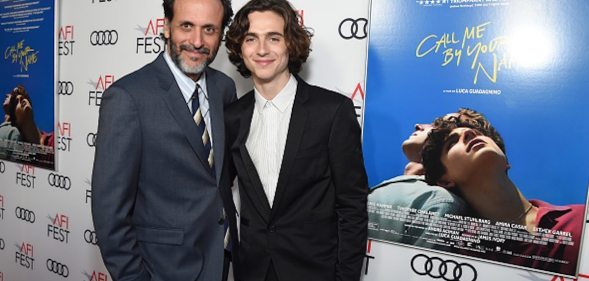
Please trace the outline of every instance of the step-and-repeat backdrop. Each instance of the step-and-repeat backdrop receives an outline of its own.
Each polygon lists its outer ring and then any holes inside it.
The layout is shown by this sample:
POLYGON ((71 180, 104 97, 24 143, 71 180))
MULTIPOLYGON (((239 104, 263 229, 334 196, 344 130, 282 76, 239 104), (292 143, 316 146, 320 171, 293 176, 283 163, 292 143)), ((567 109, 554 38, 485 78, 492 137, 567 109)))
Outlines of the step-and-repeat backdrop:
MULTIPOLYGON (((0 281, 61 280, 107 281, 111 279, 101 260, 90 214, 91 176, 98 115, 102 94, 113 83, 126 74, 153 60, 164 48, 164 42, 159 36, 163 29, 164 22, 161 0, 62 0, 57 2, 57 51, 58 55, 57 120, 55 127, 56 171, 0 160, 0 281)), ((433 15, 415 14, 407 21, 406 5, 429 6, 448 1, 343 1, 322 1, 299 0, 292 1, 299 14, 301 23, 310 28, 314 34, 311 55, 301 75, 310 82, 339 92, 354 100, 359 121, 364 123, 364 114, 369 115, 372 109, 363 107, 365 98, 371 99, 365 85, 375 88, 371 71, 365 70, 370 55, 369 67, 380 64, 392 64, 391 76, 378 77, 390 86, 389 95, 412 95, 398 85, 406 83, 425 85, 430 83, 431 72, 420 78, 405 79, 403 74, 408 62, 389 61, 383 60, 368 49, 369 31, 376 41, 383 35, 393 42, 383 41, 391 46, 390 54, 410 61, 415 57, 414 53, 406 54, 392 48, 398 36, 394 31, 406 28, 417 21, 432 28, 427 33, 422 30, 412 35, 425 38, 432 32, 441 36, 438 22, 432 21, 433 15), (374 29, 374 20, 380 20, 380 29, 374 29)), ((532 272, 525 269, 508 267, 461 255, 381 241, 369 241, 362 277, 364 281, 416 280, 572 280, 568 277, 556 277, 552 274, 532 272)), ((251 83, 240 76, 226 58, 224 47, 221 47, 213 66, 234 77, 240 95, 252 88, 251 83)), ((382 179, 402 172, 396 164, 390 164, 390 174, 377 174, 369 152, 366 162, 372 185, 382 179)), ((582 118, 576 123, 566 124, 553 132, 574 139, 575 131, 582 130, 582 118)), ((408 116, 401 125, 390 121, 390 131, 403 136, 408 130, 406 122, 418 122, 408 116)), ((236 12, 246 1, 236 0, 232 2, 236 12)), ((464 31, 465 26, 452 27, 445 32, 464 31)), ((428 57, 440 58, 444 49, 439 49, 428 57)), ((390 144, 395 150, 396 156, 400 142, 394 139, 390 144)), ((589 269, 581 258, 581 273, 588 273, 589 269)), ((581 151, 565 151, 583 156, 587 154, 581 151)), ((384 111, 392 113, 398 109, 391 106, 384 111)), ((446 108, 431 112, 431 118, 446 108)), ((578 48, 582 47, 587 40, 579 40, 578 48)), ((423 46, 430 48, 437 38, 423 46)), ((449 10, 431 10, 444 14, 449 10)), ((563 185, 553 187, 559 191, 563 185)), ((567 112, 557 112, 558 117, 567 112)), ((583 173, 573 168, 573 173, 583 173)), ((470 63, 464 56, 464 64, 470 63)), ((371 137, 365 131, 364 138, 371 137)), ((464 9, 455 13, 471 11, 464 9)), ((568 89, 563 88, 555 95, 568 89)), ((381 91, 373 88, 375 94, 381 91)), ((370 143, 365 143, 368 151, 370 143)), ((588 278, 584 274, 579 279, 588 278)))

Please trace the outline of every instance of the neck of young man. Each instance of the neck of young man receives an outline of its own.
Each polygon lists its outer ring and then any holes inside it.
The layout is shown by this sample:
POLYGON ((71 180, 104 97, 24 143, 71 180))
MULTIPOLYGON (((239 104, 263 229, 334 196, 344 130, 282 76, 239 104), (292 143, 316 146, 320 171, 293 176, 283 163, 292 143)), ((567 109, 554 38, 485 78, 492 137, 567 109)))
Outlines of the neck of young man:
POLYGON ((271 100, 275 98, 284 88, 287 84, 290 78, 291 73, 287 71, 281 74, 270 79, 264 79, 257 77, 253 77, 254 86, 259 93, 267 100, 271 100))
POLYGON ((524 225, 530 232, 536 224, 535 217, 537 210, 523 195, 514 183, 510 179, 507 175, 500 175, 492 181, 472 181, 471 183, 463 185, 463 188, 460 188, 461 192, 471 207, 479 214, 481 218, 490 219, 493 223, 496 221, 524 225))
POLYGON ((425 170, 422 163, 414 161, 411 161, 407 163, 404 169, 404 175, 423 175, 425 174, 425 170))
POLYGON ((34 121, 32 120, 28 122, 24 122, 19 128, 19 130, 24 140, 30 143, 36 144, 40 144, 40 133, 34 121))

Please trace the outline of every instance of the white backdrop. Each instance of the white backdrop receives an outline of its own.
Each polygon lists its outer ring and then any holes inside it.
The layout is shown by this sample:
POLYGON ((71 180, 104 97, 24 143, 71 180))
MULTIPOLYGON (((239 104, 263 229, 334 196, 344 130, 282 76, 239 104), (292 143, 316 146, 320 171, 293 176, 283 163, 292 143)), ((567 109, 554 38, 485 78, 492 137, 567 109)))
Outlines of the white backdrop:
MULTIPOLYGON (((58 122, 56 126, 57 172, 0 161, 0 281, 71 280, 112 281, 102 262, 96 245, 90 211, 90 184, 99 106, 102 92, 119 78, 153 60, 165 44, 158 38, 163 26, 163 12, 160 0, 62 0, 58 2, 59 25, 59 69, 58 122), (107 33, 105 42, 95 41, 97 33, 107 33)), ((361 122, 364 102, 367 47, 367 36, 370 0, 321 1, 293 0, 293 4, 298 11, 305 25, 314 31, 311 55, 301 74, 307 81, 339 92, 353 99, 361 122)), ((478 280, 567 280, 554 277, 447 255, 372 241, 368 250, 363 281, 415 280, 444 279, 418 275, 411 269, 411 259, 418 254, 471 264, 475 268, 478 280)), ((251 83, 241 77, 227 59, 225 50, 222 46, 213 65, 233 77, 238 87, 238 95, 251 89, 251 83)), ((580 271, 589 273, 587 250, 580 271)), ((467 266, 463 266, 463 275, 458 280, 470 280, 467 266)), ((245 0, 233 0, 234 12, 244 4, 245 0)), ((589 279, 587 274, 579 280, 589 279)))

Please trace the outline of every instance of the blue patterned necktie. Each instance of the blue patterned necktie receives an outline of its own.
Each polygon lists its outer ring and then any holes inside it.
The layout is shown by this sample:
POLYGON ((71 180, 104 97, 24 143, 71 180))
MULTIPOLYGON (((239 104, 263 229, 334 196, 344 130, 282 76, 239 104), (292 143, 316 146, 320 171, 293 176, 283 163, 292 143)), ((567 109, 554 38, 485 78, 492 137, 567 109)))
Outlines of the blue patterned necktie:
MULTIPOLYGON (((191 103, 194 122, 195 122, 198 128, 199 135, 203 136, 202 137, 202 142, 204 146, 205 150, 208 154, 208 162, 214 176, 214 164, 213 151, 210 140, 210 137, 207 130, 203 114, 202 114, 201 110, 198 96, 200 91, 202 90, 198 83, 194 92, 191 98, 191 103)), ((228 250, 231 248, 230 237, 228 229, 228 221, 226 217, 225 212, 223 212, 224 220, 224 248, 228 250)))
POLYGON ((193 115, 193 119, 196 124, 198 128, 198 132, 200 136, 206 152, 208 156, 208 163, 213 173, 214 171, 214 164, 213 149, 211 145, 209 133, 208 133, 205 122, 204 117, 201 111, 198 95, 201 90, 200 85, 197 84, 194 92, 191 98, 191 102, 193 115))

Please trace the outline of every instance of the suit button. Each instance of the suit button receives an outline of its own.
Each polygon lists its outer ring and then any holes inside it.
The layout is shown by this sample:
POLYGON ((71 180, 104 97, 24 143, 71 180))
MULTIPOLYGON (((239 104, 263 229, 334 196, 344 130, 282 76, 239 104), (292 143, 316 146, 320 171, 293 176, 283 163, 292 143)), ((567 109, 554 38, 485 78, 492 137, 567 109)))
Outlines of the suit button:
POLYGON ((276 232, 276 228, 275 225, 270 225, 268 229, 270 233, 274 233, 276 232))
POLYGON ((219 218, 218 223, 219 225, 223 225, 225 223, 225 219, 223 218, 219 218))

